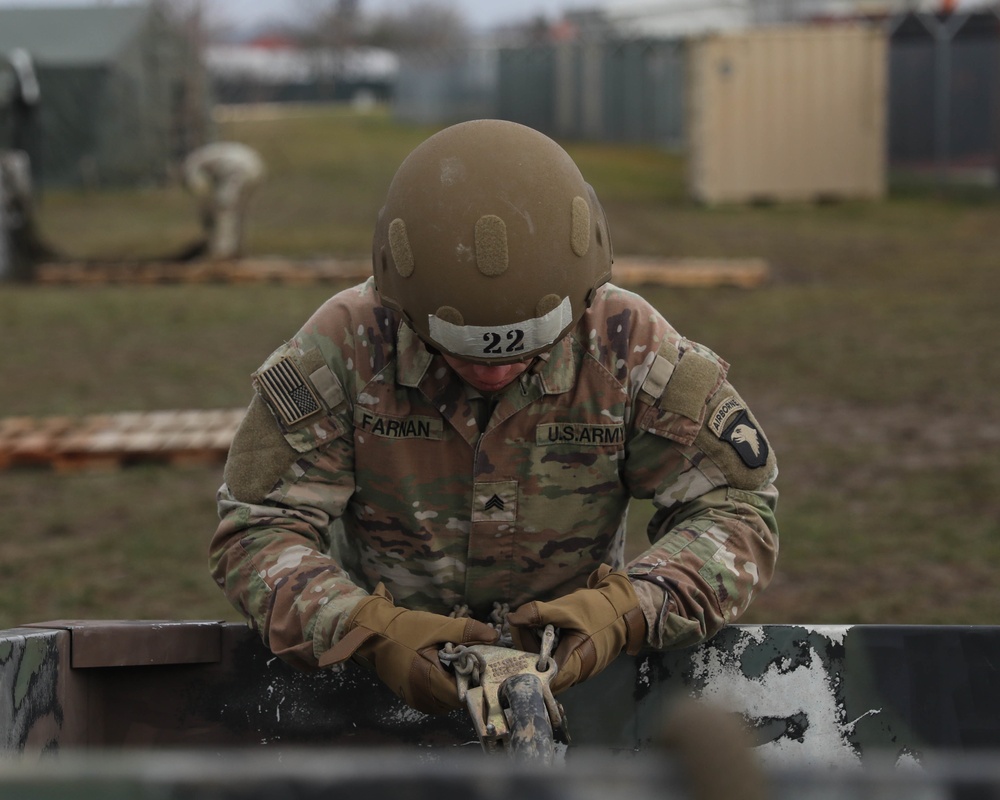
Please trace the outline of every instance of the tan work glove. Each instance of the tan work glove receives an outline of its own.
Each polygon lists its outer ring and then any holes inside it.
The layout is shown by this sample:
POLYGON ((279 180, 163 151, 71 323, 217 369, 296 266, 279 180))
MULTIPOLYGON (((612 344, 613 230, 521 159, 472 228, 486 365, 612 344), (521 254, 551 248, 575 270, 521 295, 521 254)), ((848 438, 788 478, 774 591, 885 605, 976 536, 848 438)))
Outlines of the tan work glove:
POLYGON ((498 632, 491 626, 473 619, 448 617, 434 613, 396 608, 389 593, 380 582, 372 594, 358 603, 347 621, 347 633, 319 659, 320 668, 340 663, 353 656, 355 660, 373 668, 380 679, 410 706, 425 713, 445 713, 461 706, 454 676, 442 667, 437 652, 445 643, 464 644, 492 644, 498 639, 498 632))
POLYGON ((646 624, 635 592, 625 572, 613 572, 609 566, 603 565, 589 576, 587 588, 577 590, 565 596, 549 602, 534 601, 521 606, 507 617, 513 642, 521 650, 536 652, 540 651, 540 641, 535 630, 551 623, 560 630, 559 642, 553 656, 560 670, 551 684, 553 692, 559 692, 599 673, 624 650, 633 655, 639 651, 646 637, 646 624))

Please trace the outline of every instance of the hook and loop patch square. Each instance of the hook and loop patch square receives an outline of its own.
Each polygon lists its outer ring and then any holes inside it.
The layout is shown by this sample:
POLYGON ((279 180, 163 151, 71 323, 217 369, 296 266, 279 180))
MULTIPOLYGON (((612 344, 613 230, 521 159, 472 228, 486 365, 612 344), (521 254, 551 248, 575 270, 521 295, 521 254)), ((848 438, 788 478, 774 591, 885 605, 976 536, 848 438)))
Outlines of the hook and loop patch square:
POLYGON ((288 356, 284 356, 270 366, 260 371, 256 376, 260 388, 269 404, 278 416, 286 429, 293 429, 323 409, 322 404, 312 385, 303 375, 295 361, 288 356))
POLYGON ((474 485, 472 517, 472 523, 493 522, 514 522, 517 516, 518 485, 516 480, 506 481, 478 482, 474 485))

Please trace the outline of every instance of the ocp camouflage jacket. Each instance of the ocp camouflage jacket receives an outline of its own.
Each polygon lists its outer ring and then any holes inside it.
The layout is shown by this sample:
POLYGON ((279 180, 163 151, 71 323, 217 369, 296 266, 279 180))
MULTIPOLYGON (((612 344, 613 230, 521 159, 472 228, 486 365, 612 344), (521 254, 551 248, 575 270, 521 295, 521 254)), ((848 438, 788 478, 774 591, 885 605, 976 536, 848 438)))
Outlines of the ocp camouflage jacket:
POLYGON ((211 568, 217 582, 275 653, 301 667, 315 667, 319 656, 338 640, 354 604, 382 581, 400 606, 448 614, 460 605, 485 622, 497 602, 512 609, 531 599, 550 599, 578 589, 601 562, 628 570, 649 625, 648 644, 655 649, 696 644, 739 616, 770 579, 777 553, 775 459, 759 425, 726 379, 728 365, 709 350, 681 337, 644 299, 609 284, 600 289, 576 328, 486 406, 398 316, 382 307, 370 281, 328 299, 294 338, 274 352, 254 376, 255 395, 233 444, 219 496, 220 525, 211 545, 211 568), (651 547, 625 566, 626 513, 630 498, 651 499, 657 510, 648 526, 651 547))

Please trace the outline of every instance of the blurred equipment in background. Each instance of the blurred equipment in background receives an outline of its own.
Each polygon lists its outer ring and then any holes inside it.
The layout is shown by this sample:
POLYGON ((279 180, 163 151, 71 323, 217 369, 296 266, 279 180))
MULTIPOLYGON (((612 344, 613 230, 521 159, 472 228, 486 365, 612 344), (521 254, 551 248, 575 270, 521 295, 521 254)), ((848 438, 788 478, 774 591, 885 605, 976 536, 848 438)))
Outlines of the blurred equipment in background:
POLYGON ((31 55, 23 48, 15 48, 0 59, 0 117, 6 129, 7 150, 0 142, 0 281, 31 280, 33 271, 32 239, 34 235, 32 185, 32 152, 37 143, 36 117, 41 95, 31 55))
POLYGON ((0 147, 28 151, 37 193, 51 187, 149 186, 167 182, 183 155, 209 139, 211 126, 210 103, 197 34, 189 32, 178 18, 180 4, 148 3, 5 7, 0 28, 0 62, 0 84, 15 75, 20 84, 19 119, 10 118, 19 105, 5 103, 0 88, 0 147), (30 102, 32 85, 37 102, 30 102))
POLYGON ((691 800, 713 800, 729 796, 737 786, 741 800, 765 800, 773 795, 745 719, 717 704, 693 697, 679 696, 664 703, 663 729, 658 738, 660 746, 680 767, 680 777, 688 790, 691 800), (725 769, 719 769, 721 763, 725 764, 725 769))
POLYGON ((7 89, 0 87, 0 108, 4 109, 9 120, 9 145, 12 150, 25 152, 32 165, 37 160, 39 134, 37 117, 41 98, 41 94, 31 55, 24 48, 14 48, 5 56, 10 69, 11 86, 7 89))
POLYGON ((27 153, 19 150, 6 151, 0 150, 0 281, 32 281, 34 277, 36 263, 44 257, 52 255, 51 251, 42 243, 35 220, 31 163, 27 153))
POLYGON ((236 142, 216 142, 197 149, 188 156, 183 165, 184 184, 200 202, 200 215, 206 241, 202 253, 215 260, 233 259, 242 256, 244 217, 250 194, 265 175, 264 164, 255 150, 236 142))

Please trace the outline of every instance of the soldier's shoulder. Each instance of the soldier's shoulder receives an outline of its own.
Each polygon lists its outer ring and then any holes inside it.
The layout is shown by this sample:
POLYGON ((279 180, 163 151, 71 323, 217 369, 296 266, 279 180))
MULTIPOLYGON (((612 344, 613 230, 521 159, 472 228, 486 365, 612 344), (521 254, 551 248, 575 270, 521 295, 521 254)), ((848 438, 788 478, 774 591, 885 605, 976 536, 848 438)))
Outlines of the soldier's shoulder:
POLYGON ((303 326, 303 330, 312 330, 330 337, 342 336, 344 332, 352 332, 350 325, 370 325, 383 312, 388 312, 381 305, 372 280, 370 279, 362 283, 340 291, 330 297, 320 305, 303 326))
POLYGON ((681 337, 662 313, 642 295, 608 282, 596 290, 591 304, 584 315, 584 319, 591 328, 600 332, 604 330, 626 332, 630 338, 646 338, 657 341, 667 336, 681 337))
POLYGON ((314 312, 290 343, 303 352, 316 348, 322 352, 330 366, 346 372, 355 372, 363 376, 369 376, 380 369, 391 358, 396 346, 396 335, 399 324, 397 316, 390 310, 381 305, 371 280, 340 292, 330 298, 314 312))
POLYGON ((613 315, 627 309, 637 312, 659 314, 648 300, 641 295, 637 293, 613 283, 605 283, 595 291, 589 313, 596 313, 606 315, 613 315))
POLYGON ((666 340, 679 340, 680 336, 654 306, 640 295, 612 284, 605 284, 596 291, 591 304, 583 316, 578 331, 586 352, 604 363, 606 367, 621 380, 634 368, 648 362, 666 340))

